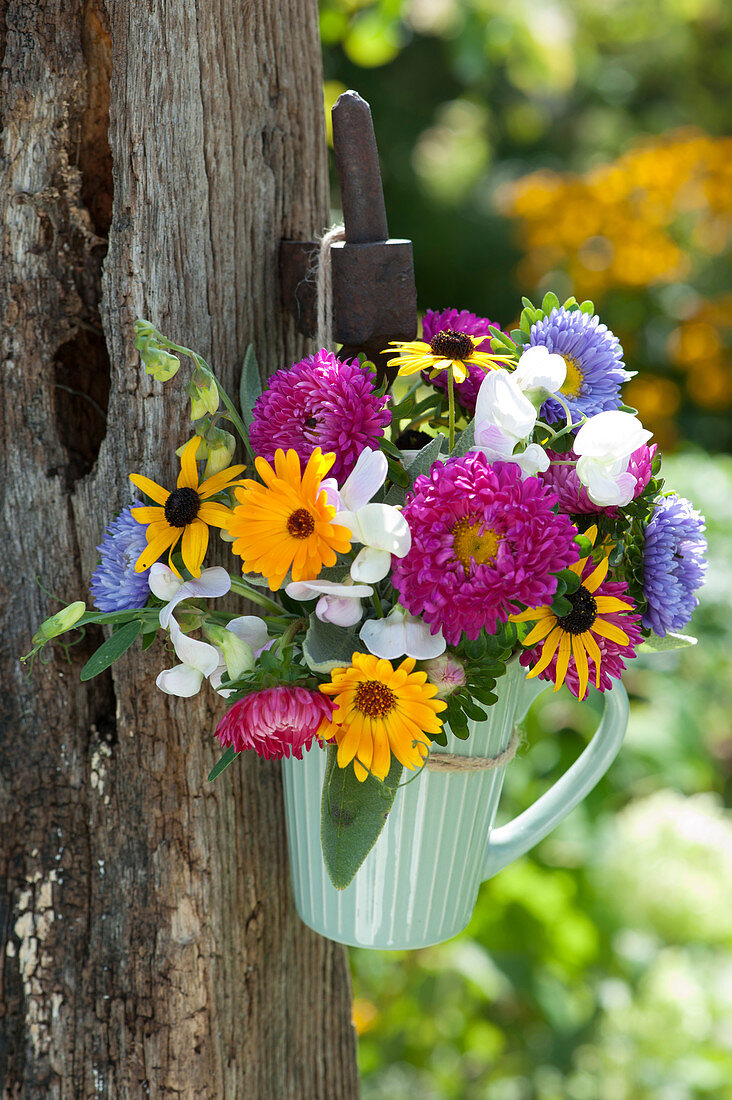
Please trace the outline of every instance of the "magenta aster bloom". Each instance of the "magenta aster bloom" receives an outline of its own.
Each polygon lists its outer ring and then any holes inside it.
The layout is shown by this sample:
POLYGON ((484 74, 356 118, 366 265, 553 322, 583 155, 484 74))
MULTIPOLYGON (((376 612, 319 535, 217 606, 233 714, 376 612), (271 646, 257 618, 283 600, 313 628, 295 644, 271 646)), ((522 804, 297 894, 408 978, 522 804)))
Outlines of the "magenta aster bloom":
POLYGON ((330 474, 340 483, 351 473, 361 452, 366 448, 376 450, 390 416, 387 405, 390 398, 374 393, 374 376, 360 367, 357 360, 343 362, 324 349, 277 373, 270 378, 268 387, 254 404, 250 438, 254 451, 272 463, 277 449, 295 449, 304 464, 318 446, 325 453, 334 452, 337 458, 330 474))
MULTIPOLYGON (((543 483, 557 495, 560 510, 575 515, 581 514, 604 513, 611 516, 617 514, 618 509, 614 507, 603 507, 594 503, 589 497, 586 488, 579 480, 574 466, 552 465, 546 471, 538 474, 543 483)), ((644 444, 630 455, 627 472, 633 475, 636 480, 634 499, 640 495, 649 483, 652 473, 652 464, 657 448, 656 443, 651 446, 644 444)), ((558 454, 547 449, 547 454, 550 460, 575 460, 579 457, 573 452, 558 454)))
POLYGON ((558 585, 554 574, 577 560, 578 553, 573 540, 577 533, 568 516, 553 513, 556 497, 534 477, 523 480, 517 464, 490 463, 480 451, 433 465, 428 476, 419 476, 403 510, 412 534, 412 548, 405 558, 394 560, 392 579, 403 606, 429 623, 433 634, 441 629, 448 644, 455 645, 463 633, 474 640, 483 627, 490 633, 522 604, 532 606, 551 601, 558 585))
MULTIPOLYGON (((422 339, 429 344, 440 331, 462 332, 474 336, 484 335, 488 338, 479 345, 479 350, 490 351, 490 326, 495 326, 495 322, 476 315, 466 310, 449 309, 440 311, 427 310, 422 319, 423 332, 422 339)), ((455 385, 455 395, 461 406, 472 415, 475 410, 478 391, 486 373, 477 365, 467 364, 468 378, 463 382, 455 385)), ((429 378, 429 372, 423 372, 422 376, 425 382, 446 391, 447 379, 445 372, 441 372, 434 378, 429 378)))
POLYGON ((232 747, 238 752, 251 749, 266 760, 292 756, 302 760, 302 751, 309 749, 321 726, 329 727, 333 708, 333 702, 318 692, 295 686, 281 685, 250 694, 234 704, 219 723, 215 733, 223 747, 232 747))

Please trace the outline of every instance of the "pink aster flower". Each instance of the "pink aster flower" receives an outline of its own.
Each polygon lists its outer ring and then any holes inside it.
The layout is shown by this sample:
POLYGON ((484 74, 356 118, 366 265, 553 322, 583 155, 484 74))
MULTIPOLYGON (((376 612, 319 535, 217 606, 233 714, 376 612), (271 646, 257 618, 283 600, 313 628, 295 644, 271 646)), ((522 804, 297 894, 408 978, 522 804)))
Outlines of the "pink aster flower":
POLYGON ((233 747, 237 752, 252 749, 266 760, 292 756, 302 760, 302 749, 308 750, 321 727, 329 725, 333 709, 333 702, 318 692, 295 686, 281 685, 248 695, 236 703, 222 718, 216 730, 216 735, 223 747, 233 747))
MULTIPOLYGON (((617 514, 618 509, 614 507, 603 507, 594 503, 589 497, 586 487, 580 482, 574 466, 553 465, 556 460, 576 460, 578 456, 573 451, 561 454, 547 450, 547 455, 552 463, 547 470, 538 475, 545 485, 557 495, 559 508, 563 511, 574 515, 596 513, 617 514)), ((652 473, 652 464, 657 448, 656 444, 650 446, 643 444, 631 454, 627 472, 635 478, 636 482, 633 498, 637 498, 649 483, 652 473)))
POLYGON ((374 393, 374 376, 359 366, 358 361, 342 361, 324 349, 277 373, 270 378, 268 386, 254 404, 250 438, 254 450, 268 461, 273 461, 277 449, 295 449, 304 464, 318 446, 324 453, 335 452, 336 460, 331 472, 339 483, 351 473, 359 456, 365 448, 376 450, 390 416, 387 405, 390 398, 374 393))
MULTIPOLYGON (((635 649, 643 639, 641 632, 641 618, 627 595, 627 583, 607 581, 608 559, 607 555, 597 564, 590 555, 572 568, 580 574, 580 587, 567 597, 573 609, 558 619, 549 607, 531 609, 514 617, 516 621, 537 623, 524 641, 530 646, 519 655, 523 667, 532 667, 531 675, 554 682, 556 691, 564 681, 576 698, 585 699, 589 683, 594 683, 600 691, 612 689, 612 679, 619 679, 627 660, 636 657, 635 649)), ((594 538, 596 531, 594 527, 587 534, 594 538)))
POLYGON ((490 463, 480 451, 465 456, 434 463, 428 476, 419 476, 403 510, 412 534, 412 548, 404 558, 393 561, 392 581, 400 596, 400 603, 414 615, 421 615, 435 634, 441 629, 447 644, 456 645, 463 633, 475 640, 483 627, 490 633, 521 605, 536 606, 551 600, 557 588, 556 574, 579 558, 573 539, 577 533, 568 516, 555 514, 556 497, 534 476, 524 480, 516 464, 490 463))
MULTIPOLYGON (((488 337, 479 346, 479 350, 490 351, 490 339, 489 328, 496 323, 465 310, 448 309, 440 311, 427 310, 422 319, 423 334, 422 339, 429 344, 440 331, 462 332, 474 336, 484 336, 488 337)), ((455 385, 455 394, 458 401, 464 409, 472 415, 475 411, 477 396, 481 384, 485 377, 485 373, 479 366, 468 364, 468 378, 463 382, 455 385)), ((422 376, 425 382, 443 390, 448 386, 445 372, 441 372, 434 378, 430 378, 428 372, 423 372, 422 376)))

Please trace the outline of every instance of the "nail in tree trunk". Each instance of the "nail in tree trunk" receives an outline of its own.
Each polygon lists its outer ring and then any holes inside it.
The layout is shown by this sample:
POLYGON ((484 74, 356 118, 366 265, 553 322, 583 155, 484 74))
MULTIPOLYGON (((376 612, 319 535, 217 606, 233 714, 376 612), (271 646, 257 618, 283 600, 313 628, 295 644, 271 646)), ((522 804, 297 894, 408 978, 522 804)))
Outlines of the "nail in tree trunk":
POLYGON ((309 238, 327 222, 328 206, 316 0, 168 0, 2 1, 0 5, 0 209, 0 351, 4 444, 0 452, 3 517, 0 595, 5 613, 0 718, 0 1094, 4 1100, 171 1097, 210 1100, 347 1100, 358 1095, 345 951, 307 931, 294 913, 289 888, 278 766, 243 757, 213 785, 205 780, 218 755, 212 734, 224 705, 210 690, 194 700, 174 700, 155 689, 155 674, 174 662, 160 642, 143 654, 134 648, 106 674, 83 686, 78 672, 103 635, 91 632, 66 658, 57 646, 28 679, 18 663, 38 622, 60 605, 84 594, 104 526, 132 496, 127 474, 136 470, 171 487, 178 469, 173 450, 189 437, 184 369, 165 388, 142 373, 132 343, 134 318, 145 315, 176 340, 200 350, 232 390, 249 340, 268 374, 308 351, 279 306, 277 255, 281 237, 309 238))

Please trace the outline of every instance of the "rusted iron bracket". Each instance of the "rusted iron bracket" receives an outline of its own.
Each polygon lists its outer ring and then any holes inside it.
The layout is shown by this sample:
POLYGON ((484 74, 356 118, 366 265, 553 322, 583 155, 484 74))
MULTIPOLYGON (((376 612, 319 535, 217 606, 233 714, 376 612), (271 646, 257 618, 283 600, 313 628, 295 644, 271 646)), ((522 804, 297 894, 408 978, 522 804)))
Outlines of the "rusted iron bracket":
MULTIPOLYGON (((389 341, 414 339, 417 331, 417 302, 411 240, 389 238, 378 154, 370 107, 355 91, 347 91, 340 96, 332 111, 334 149, 340 184, 346 240, 332 245, 333 335, 347 357, 363 351, 377 364, 389 341)), ((319 245, 316 241, 282 241, 280 251, 281 282, 284 305, 294 317, 299 331, 308 336, 316 336, 316 281, 319 245)))

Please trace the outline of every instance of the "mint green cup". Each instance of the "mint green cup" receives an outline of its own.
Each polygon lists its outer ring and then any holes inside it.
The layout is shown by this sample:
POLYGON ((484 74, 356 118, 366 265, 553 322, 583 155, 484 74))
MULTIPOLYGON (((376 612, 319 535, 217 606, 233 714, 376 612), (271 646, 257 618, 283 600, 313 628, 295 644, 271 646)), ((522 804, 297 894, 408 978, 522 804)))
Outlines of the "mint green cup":
MULTIPOLYGON (((424 772, 398 791, 383 831, 350 885, 343 891, 335 890, 324 866, 320 841, 321 796, 327 753, 314 746, 301 760, 283 760, 282 765, 291 876, 296 907, 303 921, 319 934, 346 945, 384 949, 414 949, 442 942, 460 933, 470 920, 480 884, 536 845, 592 790, 617 755, 627 726, 628 700, 619 682, 603 696, 604 710, 598 729, 578 759, 558 781, 528 809, 506 825, 493 829, 506 767, 470 772, 424 772)), ((448 735, 446 752, 471 757, 495 757, 508 747, 515 729, 547 682, 525 679, 525 671, 514 657, 497 688, 498 699, 484 722, 474 722, 466 742, 448 735)), ((525 758, 510 766, 526 767, 525 758)))

